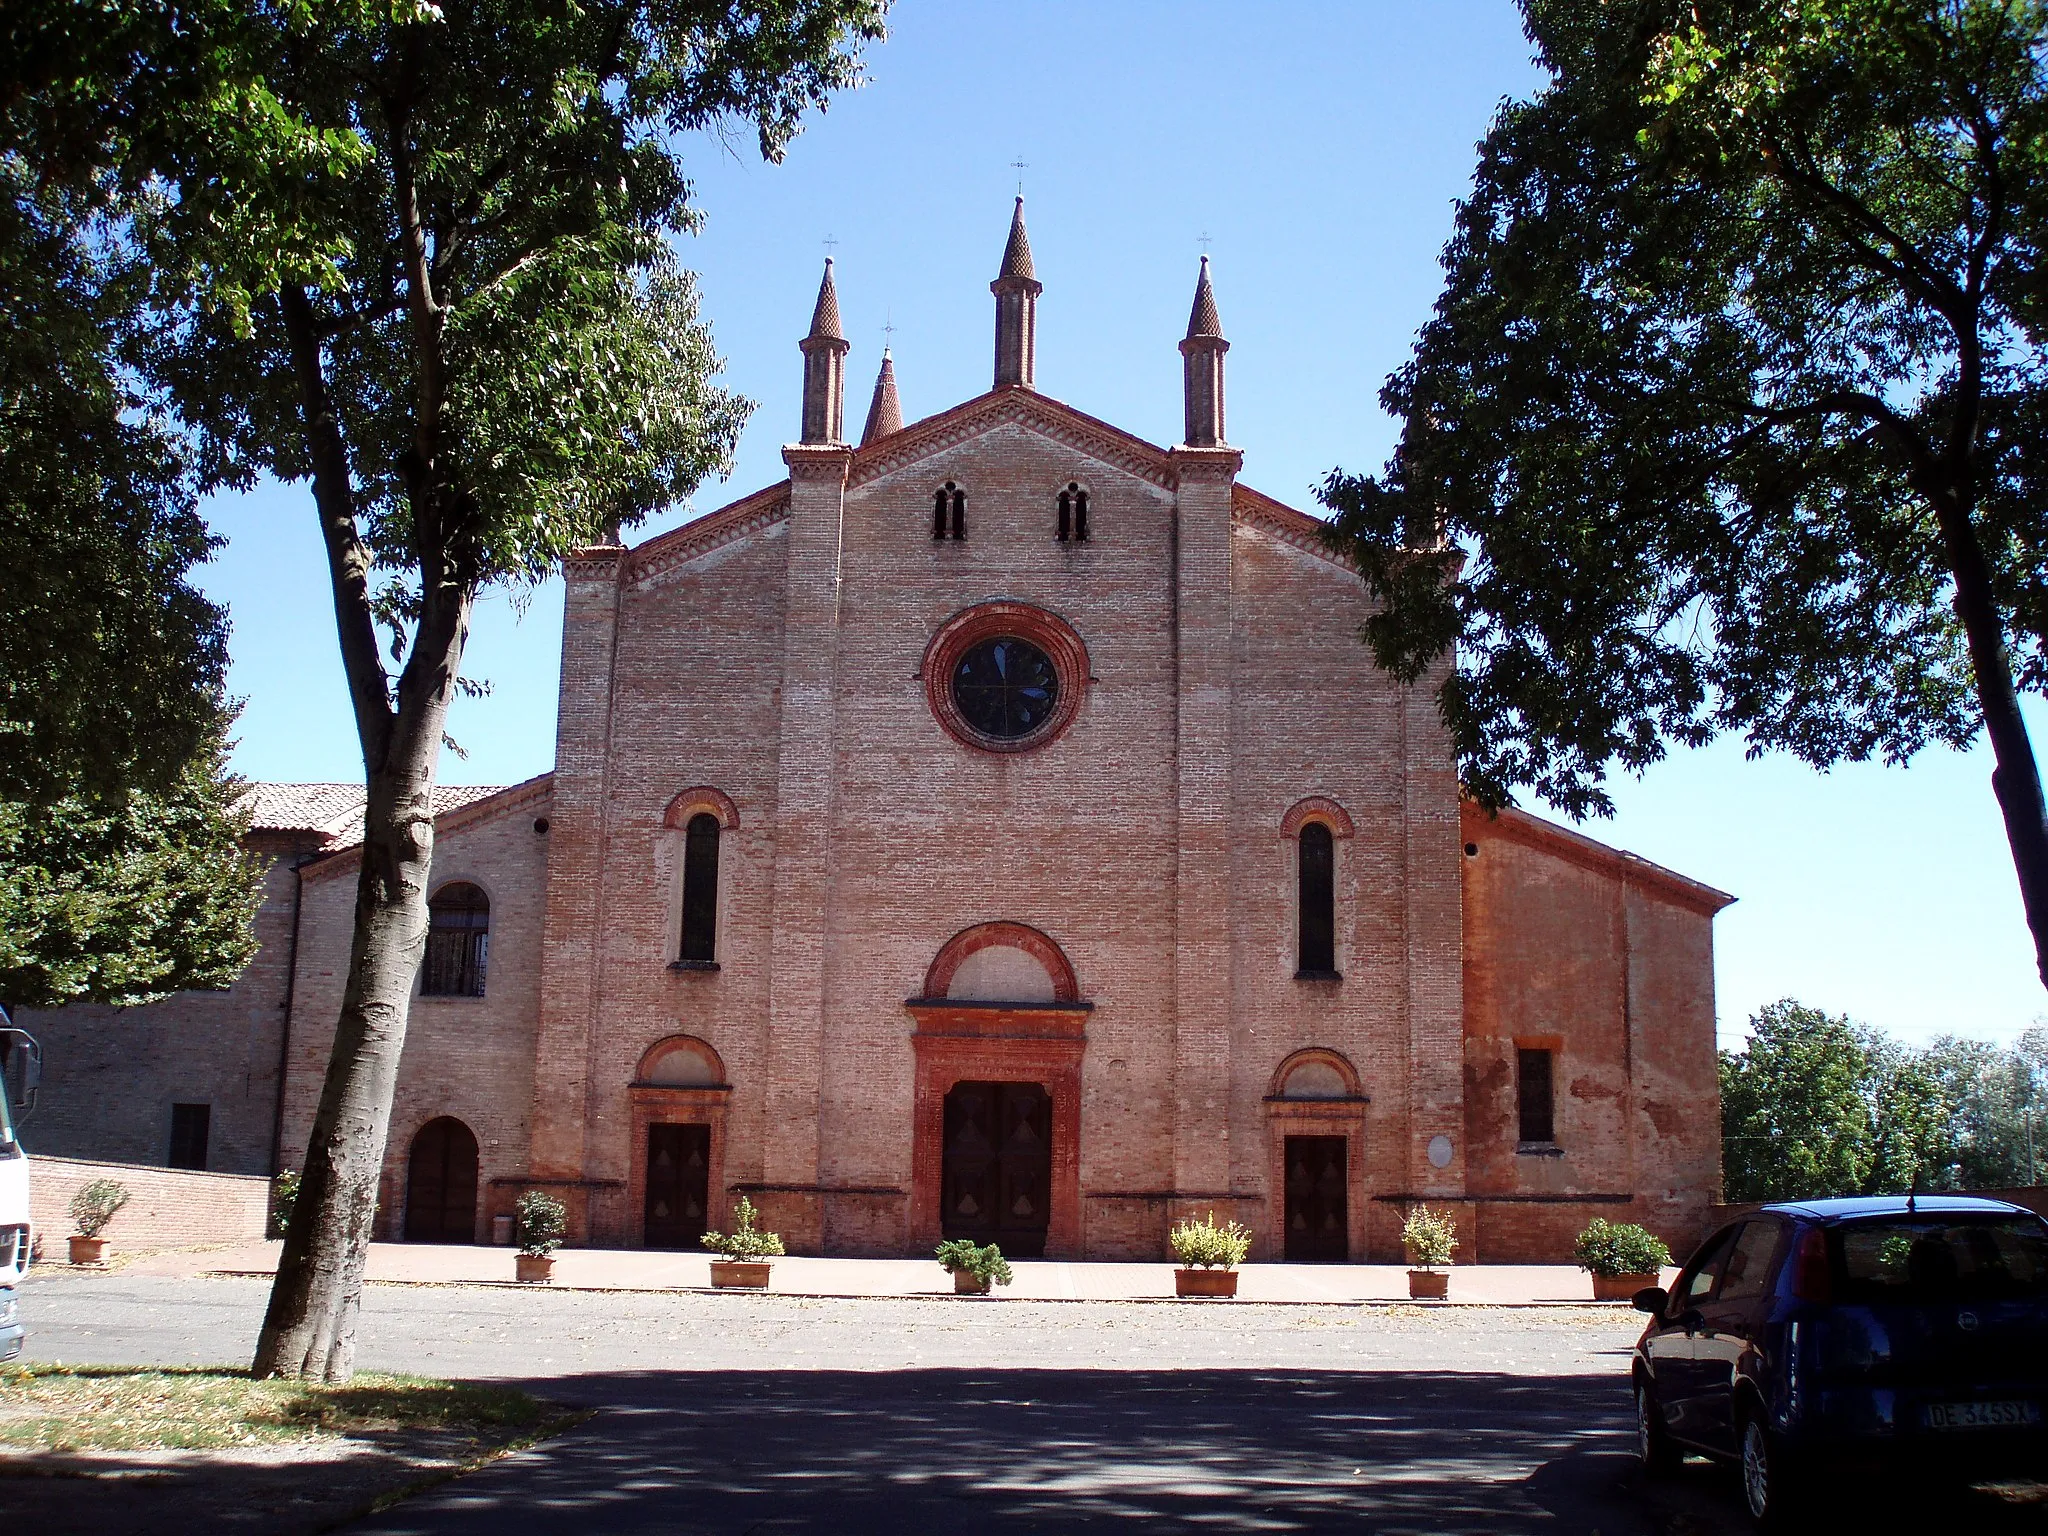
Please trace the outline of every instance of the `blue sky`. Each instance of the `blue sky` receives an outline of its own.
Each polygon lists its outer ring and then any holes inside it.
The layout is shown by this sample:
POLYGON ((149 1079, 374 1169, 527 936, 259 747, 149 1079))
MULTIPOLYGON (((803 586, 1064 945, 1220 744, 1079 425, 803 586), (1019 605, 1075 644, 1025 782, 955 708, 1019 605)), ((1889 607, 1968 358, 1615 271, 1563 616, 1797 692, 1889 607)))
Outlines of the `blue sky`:
MULTIPOLYGON (((849 338, 849 430, 861 421, 889 323, 907 418, 938 412, 989 387, 994 277, 1022 161, 1031 239, 1041 281, 1039 388, 1157 443, 1179 437, 1179 353, 1204 235, 1229 338, 1229 428, 1250 485, 1313 511, 1312 487, 1331 467, 1377 468, 1396 435, 1376 398, 1438 294, 1437 258, 1494 108, 1538 81, 1508 0, 1262 5, 901 0, 865 86, 811 121, 780 167, 761 163, 746 132, 691 142, 688 161, 707 226, 685 245, 734 388, 757 402, 732 478, 634 536, 636 540, 783 476, 779 447, 797 434, 803 335, 829 238, 849 338)), ((1745 762, 1741 742, 1722 742, 1615 785, 1618 816, 1585 830, 1740 896, 1717 921, 1718 1003, 1724 1042, 1759 1005, 1787 994, 1918 1039, 1944 1031, 2007 1038, 2046 1013, 1982 752, 1927 752, 1906 771, 1859 764, 1823 776, 1783 757, 1745 762)), ((201 579, 234 619, 232 689, 247 700, 234 767, 254 779, 342 780, 360 777, 310 497, 302 486, 268 486, 209 509, 228 546, 201 579)), ((552 767, 561 588, 552 581, 518 602, 500 592, 482 604, 465 670, 494 684, 489 699, 456 703, 450 730, 470 756, 443 759, 444 782, 510 783, 552 767)), ((2048 747, 2048 710, 2033 710, 2035 741, 2048 747)))

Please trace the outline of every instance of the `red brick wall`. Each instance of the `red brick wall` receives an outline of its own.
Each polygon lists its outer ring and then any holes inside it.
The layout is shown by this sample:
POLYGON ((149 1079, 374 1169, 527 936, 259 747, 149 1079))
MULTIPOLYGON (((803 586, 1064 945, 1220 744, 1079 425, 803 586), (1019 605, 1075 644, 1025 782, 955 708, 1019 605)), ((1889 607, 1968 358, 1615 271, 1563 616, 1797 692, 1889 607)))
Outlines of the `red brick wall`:
POLYGON ((1719 1120, 1710 921, 1722 898, 1684 885, 1641 863, 1515 812, 1496 820, 1469 806, 1464 815, 1466 1029, 1464 1059, 1468 1192, 1475 1199, 1477 1260, 1566 1262, 1572 1237, 1594 1216, 1641 1222, 1678 1249, 1694 1235, 1719 1184, 1719 1120), (1555 1152, 1518 1151, 1517 1046, 1553 1049, 1555 1152))
POLYGON ((131 1198, 103 1231, 114 1253, 195 1248, 255 1241, 266 1236, 269 1206, 269 1179, 34 1154, 30 1166, 31 1220, 38 1261, 63 1262, 67 1237, 75 1230, 68 1210, 73 1197, 85 1184, 109 1178, 127 1187, 131 1198))
MULTIPOLYGON (((481 886, 491 901, 486 993, 480 998, 413 997, 390 1128, 377 1226, 378 1237, 395 1237, 403 1230, 406 1162, 412 1139, 428 1121, 447 1114, 465 1122, 479 1142, 479 1241, 488 1236, 491 1213, 510 1210, 519 1190, 501 1182, 527 1174, 540 984, 543 916, 552 821, 545 780, 441 817, 433 864, 434 888, 462 880, 481 886), (536 833, 536 819, 550 818, 550 833, 536 833)), ((290 1077, 286 1099, 285 1166, 300 1168, 333 1041, 352 940, 357 861, 351 852, 307 869, 290 1077)))

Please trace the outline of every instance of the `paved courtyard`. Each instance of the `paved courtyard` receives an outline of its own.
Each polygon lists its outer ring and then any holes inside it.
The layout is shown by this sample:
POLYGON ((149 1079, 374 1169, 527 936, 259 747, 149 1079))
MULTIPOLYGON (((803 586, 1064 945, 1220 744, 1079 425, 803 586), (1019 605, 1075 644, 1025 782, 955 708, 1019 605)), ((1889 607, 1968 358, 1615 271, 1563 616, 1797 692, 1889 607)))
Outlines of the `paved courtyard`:
MULTIPOLYGON (((1636 1325, 1621 1309, 1100 1303, 903 1297, 862 1299, 374 1284, 367 1289, 360 1365, 504 1381, 599 1410, 583 1427, 352 1527, 385 1536, 497 1532, 543 1520, 566 1532, 720 1533, 1158 1530, 1627 1533, 1715 1536, 1742 1530, 1727 1474, 1696 1464, 1673 1484, 1644 1485, 1628 1456, 1626 1356, 1636 1325)), ((32 1358, 88 1363, 206 1363, 246 1361, 268 1289, 261 1280, 51 1271, 32 1275, 23 1295, 32 1358)), ((1933 1508, 1898 1516, 1899 1527, 2041 1531, 2037 1506, 2013 1510, 1948 1494, 1933 1508)), ((1888 1524, 1866 1513, 1859 1531, 1888 1524)))

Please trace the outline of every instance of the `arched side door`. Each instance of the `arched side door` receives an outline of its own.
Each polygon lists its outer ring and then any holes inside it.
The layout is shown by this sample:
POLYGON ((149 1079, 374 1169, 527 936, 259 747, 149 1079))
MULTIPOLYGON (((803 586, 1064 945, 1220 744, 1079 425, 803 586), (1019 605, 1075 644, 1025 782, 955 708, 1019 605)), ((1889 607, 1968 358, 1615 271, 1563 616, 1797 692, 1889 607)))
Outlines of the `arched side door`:
POLYGON ((406 1241, 444 1243, 473 1243, 475 1239, 478 1178, 478 1146, 475 1136, 463 1122, 450 1116, 429 1121, 414 1137, 409 1157, 405 1229, 406 1241))

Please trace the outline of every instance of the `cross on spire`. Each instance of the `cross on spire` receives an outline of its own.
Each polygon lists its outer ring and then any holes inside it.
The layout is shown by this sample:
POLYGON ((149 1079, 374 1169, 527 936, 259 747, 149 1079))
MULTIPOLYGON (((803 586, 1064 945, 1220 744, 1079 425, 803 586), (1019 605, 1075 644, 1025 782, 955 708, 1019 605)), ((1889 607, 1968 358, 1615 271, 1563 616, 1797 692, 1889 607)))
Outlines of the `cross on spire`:
POLYGON ((828 251, 828 258, 833 254, 839 242, 835 235, 829 234, 820 242, 828 251))
POLYGON ((1210 247, 1213 243, 1213 238, 1205 231, 1197 237, 1197 243, 1200 244, 1205 255, 1208 253, 1210 247))
POLYGON ((1028 162, 1024 160, 1020 151, 1019 157, 1010 163, 1011 167, 1018 171, 1017 194, 1022 197, 1024 187, 1024 180, 1023 173, 1028 167, 1028 162))

